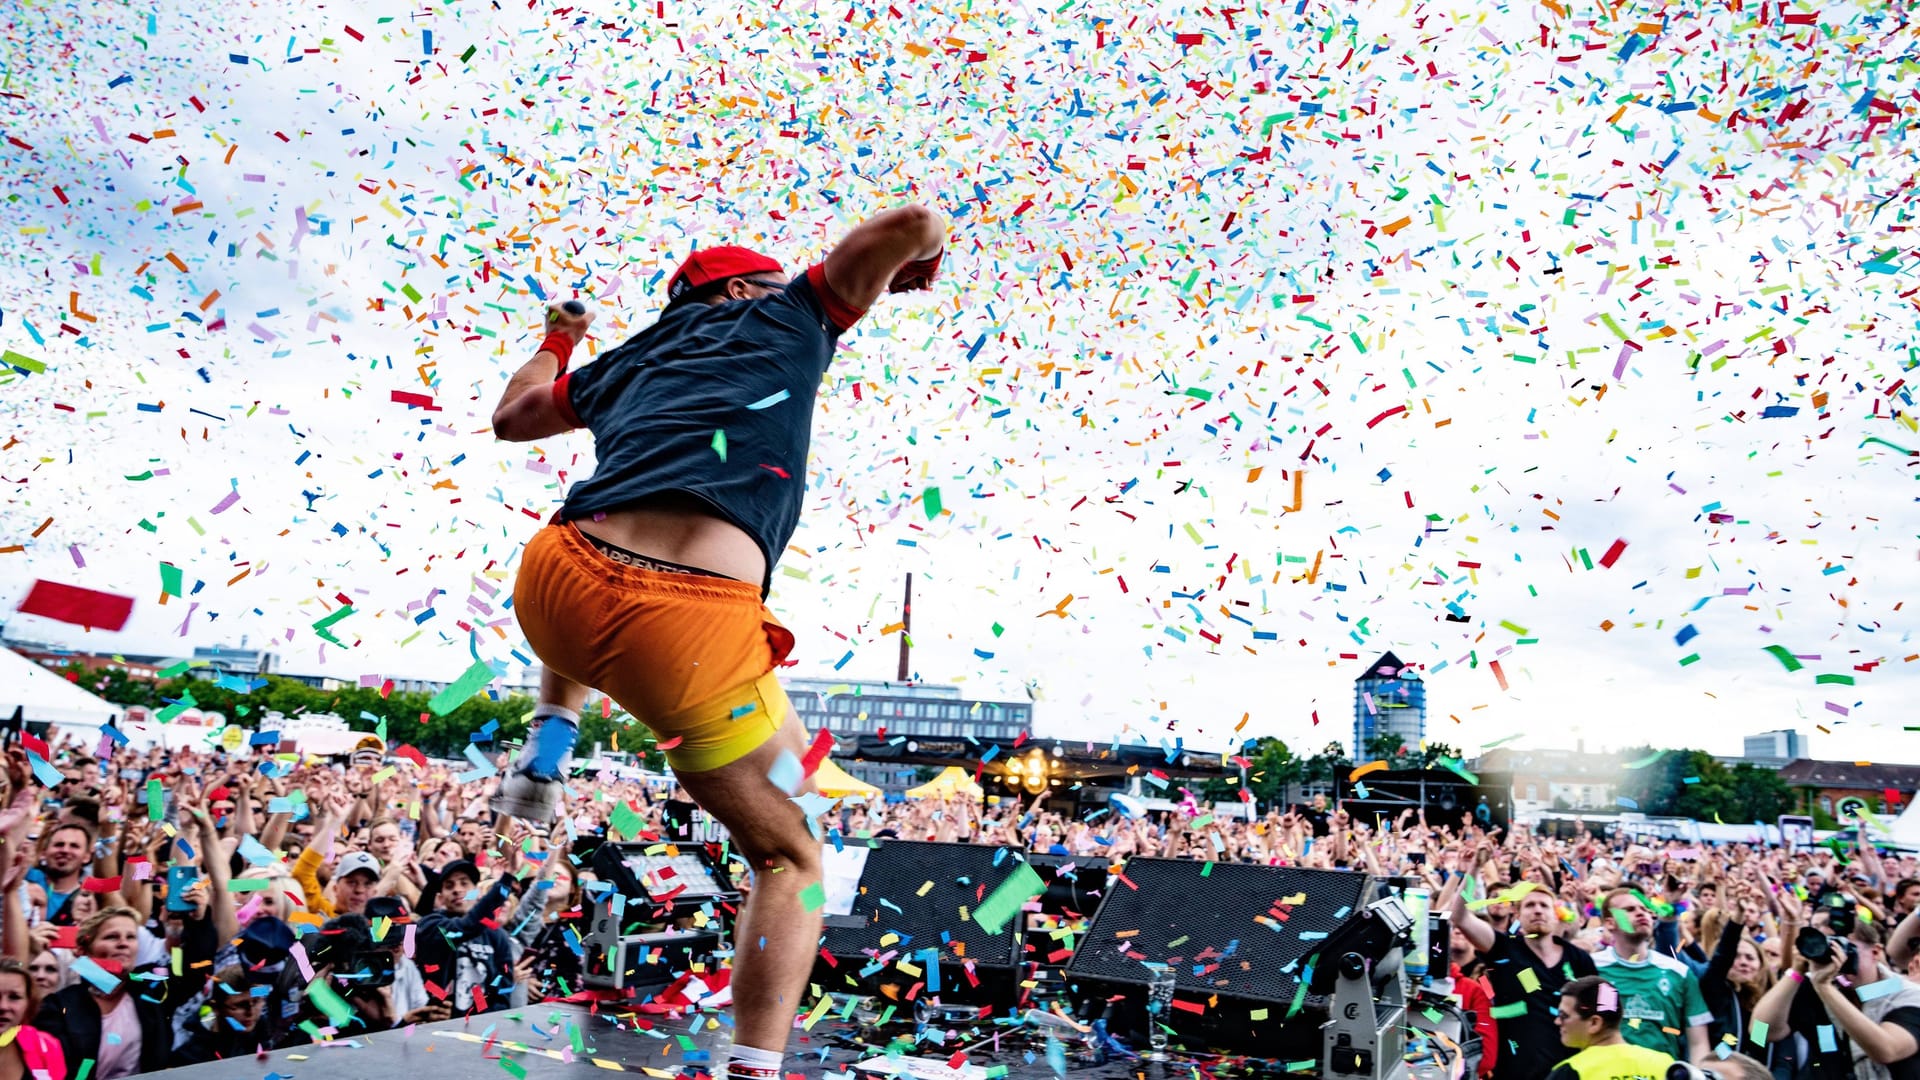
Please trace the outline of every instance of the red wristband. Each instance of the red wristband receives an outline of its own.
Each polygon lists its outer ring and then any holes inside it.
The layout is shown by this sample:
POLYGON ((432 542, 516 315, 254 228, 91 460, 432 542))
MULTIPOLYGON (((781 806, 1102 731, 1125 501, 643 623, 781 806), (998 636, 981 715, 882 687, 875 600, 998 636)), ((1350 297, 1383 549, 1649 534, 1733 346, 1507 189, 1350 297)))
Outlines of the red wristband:
POLYGON ((944 249, 933 257, 907 263, 898 270, 889 285, 888 291, 894 293, 906 291, 928 289, 937 278, 944 253, 944 249))
POLYGON ((563 373, 567 370, 569 359, 575 343, 567 333, 554 331, 549 333, 543 341, 538 351, 554 353, 559 362, 559 373, 563 373))

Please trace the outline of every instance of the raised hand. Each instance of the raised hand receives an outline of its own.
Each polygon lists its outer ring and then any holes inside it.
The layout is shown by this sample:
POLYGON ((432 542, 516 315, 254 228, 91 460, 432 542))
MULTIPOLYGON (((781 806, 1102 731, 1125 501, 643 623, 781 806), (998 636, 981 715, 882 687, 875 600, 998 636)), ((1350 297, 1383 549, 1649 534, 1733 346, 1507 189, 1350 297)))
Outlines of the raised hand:
POLYGON ((595 317, 580 301, 557 301, 548 305, 545 326, 548 333, 564 333, 577 344, 585 338, 595 317))

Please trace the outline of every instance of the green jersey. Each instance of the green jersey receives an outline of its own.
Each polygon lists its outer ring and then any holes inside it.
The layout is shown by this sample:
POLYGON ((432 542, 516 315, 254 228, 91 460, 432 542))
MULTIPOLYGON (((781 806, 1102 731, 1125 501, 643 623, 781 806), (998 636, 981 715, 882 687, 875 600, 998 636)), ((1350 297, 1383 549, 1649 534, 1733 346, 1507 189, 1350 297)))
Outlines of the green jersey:
POLYGON ((1681 960, 1652 952, 1639 962, 1628 962, 1610 948, 1592 955, 1597 974, 1615 987, 1620 996, 1622 1008, 1621 1035, 1628 1043, 1685 1059, 1688 1027, 1708 1024, 1713 1017, 1702 996, 1696 976, 1681 960))

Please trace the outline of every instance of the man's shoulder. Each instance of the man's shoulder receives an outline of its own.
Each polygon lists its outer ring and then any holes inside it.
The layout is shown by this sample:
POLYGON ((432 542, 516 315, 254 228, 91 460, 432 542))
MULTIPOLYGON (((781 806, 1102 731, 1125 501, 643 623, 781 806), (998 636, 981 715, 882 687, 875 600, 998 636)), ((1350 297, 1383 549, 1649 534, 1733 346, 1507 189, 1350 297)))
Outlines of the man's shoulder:
POLYGON ((1676 957, 1664 953, 1652 952, 1649 956, 1648 961, 1652 967, 1670 973, 1684 976, 1688 978, 1697 978, 1692 968, 1683 961, 1676 957))

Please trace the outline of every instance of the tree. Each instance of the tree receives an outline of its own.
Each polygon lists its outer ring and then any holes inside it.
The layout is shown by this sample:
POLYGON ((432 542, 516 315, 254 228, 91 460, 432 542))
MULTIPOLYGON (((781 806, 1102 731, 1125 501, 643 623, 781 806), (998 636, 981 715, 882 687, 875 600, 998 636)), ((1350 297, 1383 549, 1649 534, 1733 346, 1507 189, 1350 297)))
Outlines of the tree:
POLYGON ((1443 767, 1441 759, 1450 759, 1458 764, 1463 758, 1462 752, 1448 744, 1437 742, 1427 742, 1420 752, 1420 767, 1429 769, 1443 767))
POLYGON ((1364 756, 1369 760, 1385 760, 1393 765, 1395 759, 1404 753, 1406 749, 1404 737, 1397 733, 1383 732, 1370 737, 1364 743, 1363 748, 1364 756))
POLYGON ((1300 769, 1300 781, 1307 784, 1321 784, 1334 785, 1351 771, 1353 765, 1342 742, 1334 741, 1328 743, 1320 752, 1302 761, 1300 769))
MULTIPOLYGON (((1734 824, 1771 821, 1795 805, 1794 793, 1777 773, 1745 763, 1730 768, 1702 750, 1672 750, 1661 753, 1658 759, 1640 768, 1627 770, 1619 793, 1636 801, 1641 812, 1655 816, 1675 816, 1734 824)), ((1627 752, 1627 759, 1637 762, 1655 753, 1649 747, 1627 752)))
POLYGON ((159 703, 154 685, 149 681, 136 678, 121 668, 88 668, 76 660, 61 666, 56 672, 70 681, 109 702, 117 705, 154 707, 159 703))
MULTIPOLYGON (((1246 761, 1246 789, 1251 792, 1258 803, 1272 804, 1284 799, 1286 786, 1299 777, 1300 763, 1280 739, 1268 737, 1261 737, 1247 741, 1238 756, 1246 761)), ((1236 776, 1209 779, 1201 787, 1201 796, 1210 801, 1239 800, 1240 778, 1236 776)))
POLYGON ((1742 762, 1731 769, 1737 803, 1737 818, 1729 818, 1741 823, 1752 822, 1769 823, 1791 810, 1795 802, 1793 790, 1775 771, 1742 762))

